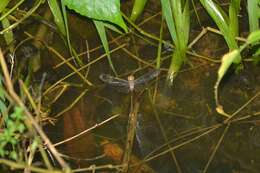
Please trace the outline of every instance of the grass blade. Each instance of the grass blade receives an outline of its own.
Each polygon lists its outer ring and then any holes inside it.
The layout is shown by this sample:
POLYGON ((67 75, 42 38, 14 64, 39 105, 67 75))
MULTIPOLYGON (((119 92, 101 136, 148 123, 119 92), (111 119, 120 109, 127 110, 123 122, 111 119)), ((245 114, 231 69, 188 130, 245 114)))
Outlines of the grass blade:
POLYGON ((147 0, 135 0, 134 4, 130 18, 134 23, 135 21, 142 13, 146 4, 147 0))
POLYGON ((259 25, 260 11, 259 0, 248 0, 247 2, 247 6, 248 12, 249 22, 250 32, 252 32, 258 30, 259 30, 259 25))
POLYGON ((233 37, 237 37, 239 34, 239 30, 238 17, 240 5, 240 0, 232 0, 230 5, 229 10, 230 24, 229 22, 230 33, 233 34, 233 37))
POLYGON ((106 54, 107 55, 110 66, 115 75, 117 75, 117 73, 115 69, 112 61, 110 56, 109 49, 108 41, 106 35, 105 27, 103 22, 101 21, 93 20, 98 32, 100 38, 103 46, 105 50, 106 54))
POLYGON ((161 0, 162 10, 163 15, 166 21, 167 26, 168 26, 171 37, 173 41, 177 40, 176 28, 174 22, 173 18, 172 13, 171 5, 169 0, 161 0))
POLYGON ((49 6, 54 18, 54 22, 55 22, 59 30, 63 36, 66 36, 66 31, 64 22, 62 14, 59 6, 57 0, 48 0, 48 2, 49 6))

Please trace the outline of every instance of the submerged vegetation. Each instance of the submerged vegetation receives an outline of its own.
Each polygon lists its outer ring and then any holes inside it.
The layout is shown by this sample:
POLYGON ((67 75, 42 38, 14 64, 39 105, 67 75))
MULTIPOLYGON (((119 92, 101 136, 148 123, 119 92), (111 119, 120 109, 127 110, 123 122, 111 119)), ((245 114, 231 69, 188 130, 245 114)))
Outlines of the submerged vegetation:
POLYGON ((0 0, 0 62, 1 66, 0 83, 0 171, 13 172, 84 172, 176 172, 180 173, 209 172, 258 172, 260 157, 253 152, 260 147, 259 112, 260 79, 259 75, 260 49, 260 0, 160 0, 60 0, 0 0), (238 148, 245 155, 237 158, 238 148), (127 93, 116 92, 121 88, 126 88, 127 93))

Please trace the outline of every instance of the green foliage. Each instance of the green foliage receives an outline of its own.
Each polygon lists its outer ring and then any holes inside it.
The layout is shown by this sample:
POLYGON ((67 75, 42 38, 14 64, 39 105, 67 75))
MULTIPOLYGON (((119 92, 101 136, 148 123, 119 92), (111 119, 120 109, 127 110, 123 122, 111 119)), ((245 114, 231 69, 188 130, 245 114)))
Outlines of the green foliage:
MULTIPOLYGON (((233 0, 231 1, 231 5, 229 7, 229 16, 227 16, 227 15, 222 8, 211 0, 200 0, 201 3, 207 11, 214 21, 220 30, 230 50, 233 50, 238 48, 238 46, 235 39, 238 35, 239 29, 238 22, 238 18, 237 14, 239 13, 240 4, 240 0, 233 0)), ((237 64, 241 62, 241 56, 237 56, 233 61, 232 63, 236 63, 237 64)))
MULTIPOLYGON (((260 30, 258 31, 253 32, 248 36, 247 41, 247 42, 242 45, 237 49, 235 49, 232 51, 224 55, 222 59, 220 68, 218 70, 218 75, 217 80, 215 84, 214 90, 215 96, 215 100, 217 104, 217 111, 221 114, 225 116, 227 116, 227 115, 220 104, 218 100, 218 88, 221 81, 228 70, 229 68, 235 60, 237 58, 240 56, 240 52, 241 52, 247 47, 250 45, 250 46, 259 45, 260 43, 260 30)), ((258 51, 259 53, 259 49, 258 49, 255 54, 257 54, 258 51)))
POLYGON ((248 0, 247 3, 248 12, 249 22, 250 32, 256 31, 259 30, 260 25, 259 27, 260 10, 260 0, 248 0))
POLYGON ((1 118, 5 119, 4 120, 4 125, 5 125, 2 133, 0 133, 0 156, 3 157, 8 157, 15 160, 18 159, 16 149, 19 145, 19 143, 21 139, 21 137, 25 130, 24 119, 23 109, 19 107, 15 107, 13 113, 7 116, 1 118))
POLYGON ((111 68, 115 74, 116 75, 117 75, 116 71, 112 62, 109 51, 109 47, 105 31, 105 27, 103 22, 101 21, 95 21, 94 19, 94 23, 96 27, 102 43, 104 47, 106 54, 108 58, 109 62, 111 68))
POLYGON ((172 56, 172 58, 168 73, 168 77, 167 77, 169 85, 170 84, 172 84, 174 78, 178 72, 186 58, 186 54, 187 46, 189 38, 190 22, 189 1, 189 0, 184 1, 168 0, 161 0, 162 8, 163 15, 165 19, 170 33, 175 46, 175 50, 172 56))
POLYGON ((130 18, 133 22, 141 15, 147 2, 147 0, 135 0, 134 4, 130 18))
MULTIPOLYGON (((120 8, 120 0, 83 0, 79 1, 69 0, 64 0, 64 5, 65 5, 69 8, 84 16, 93 19, 99 35, 109 61, 110 66, 114 73, 116 74, 116 72, 114 66, 110 57, 108 43, 105 32, 105 26, 110 25, 109 22, 117 25, 121 27, 125 32, 127 31, 127 27, 121 15, 120 8)), ((113 28, 112 26, 108 28, 113 28)))
POLYGON ((6 7, 10 1, 11 0, 1 0, 0 3, 0 13, 2 13, 2 12, 6 7))
POLYGON ((58 4, 57 0, 48 0, 48 3, 51 11, 54 17, 54 20, 59 30, 63 36, 66 36, 66 30, 64 21, 62 15, 60 8, 58 4))
POLYGON ((5 92, 3 87, 2 86, 2 80, 0 80, 0 119, 1 119, 3 123, 2 123, 0 128, 3 130, 0 134, 0 157, 8 157, 12 159, 17 160, 18 159, 17 148, 18 148, 21 137, 24 132, 26 128, 24 122, 24 118, 23 109, 19 107, 15 106, 14 111, 10 114, 8 114, 7 110, 7 100, 5 96, 5 92))
POLYGON ((260 30, 256 31, 255 31, 250 34, 247 39, 247 44, 250 44, 255 45, 260 43, 260 30))
POLYGON ((2 76, 0 76, 0 112, 2 116, 6 115, 7 108, 5 104, 6 100, 4 93, 4 91, 2 87, 2 76))
MULTIPOLYGON (((11 31, 12 32, 8 32, 4 33, 4 38, 5 40, 7 45, 11 45, 9 44, 12 43, 14 39, 13 32, 11 31)), ((10 1, 11 0, 4 0, 0 2, 0 14, 2 14, 2 13, 10 1)), ((8 28, 10 25, 10 23, 8 19, 7 18, 3 18, 4 19, 0 20, 2 24, 3 29, 4 28, 8 28)), ((10 46, 10 51, 13 51, 14 47, 13 49, 13 46, 10 46)), ((2 18, 2 16, 0 17, 2 18)))
POLYGON ((115 24, 127 31, 127 28, 122 18, 120 11, 120 0, 77 0, 79 1, 71 0, 64 0, 64 4, 69 8, 84 16, 88 17, 92 19, 97 20, 107 21, 115 24))

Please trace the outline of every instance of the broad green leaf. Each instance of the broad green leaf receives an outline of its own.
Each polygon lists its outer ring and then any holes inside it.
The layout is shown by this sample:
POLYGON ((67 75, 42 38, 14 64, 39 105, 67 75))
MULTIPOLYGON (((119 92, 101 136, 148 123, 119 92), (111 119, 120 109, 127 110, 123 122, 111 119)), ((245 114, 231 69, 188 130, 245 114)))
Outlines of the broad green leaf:
POLYGON ((84 16, 97 20, 107 21, 115 24, 119 26, 125 30, 123 31, 127 31, 127 27, 122 18, 120 10, 120 0, 64 0, 64 4, 69 8, 84 16))
POLYGON ((100 21, 94 20, 94 23, 96 27, 100 38, 103 46, 105 50, 106 54, 108 58, 109 63, 112 70, 115 74, 116 76, 117 74, 114 67, 110 56, 109 49, 108 41, 106 35, 105 27, 102 21, 100 21))

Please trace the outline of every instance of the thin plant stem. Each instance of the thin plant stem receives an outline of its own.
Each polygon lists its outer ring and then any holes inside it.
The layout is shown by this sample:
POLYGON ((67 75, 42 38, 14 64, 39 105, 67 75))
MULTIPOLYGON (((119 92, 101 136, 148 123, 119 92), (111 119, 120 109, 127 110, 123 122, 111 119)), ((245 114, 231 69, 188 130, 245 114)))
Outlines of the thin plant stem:
POLYGON ((59 117, 69 110, 75 105, 76 105, 77 102, 87 93, 88 89, 85 89, 72 103, 63 110, 58 113, 58 114, 52 117, 57 118, 59 117))
POLYGON ((105 124, 118 117, 120 114, 116 114, 114 115, 109 118, 105 120, 100 123, 98 123, 91 127, 75 135, 60 142, 54 144, 53 146, 58 146, 62 144, 66 143, 83 135, 86 133, 88 133, 93 130, 105 124))
MULTIPOLYGON (((43 94, 46 94, 47 93, 56 86, 63 81, 68 78, 74 75, 75 73, 80 71, 83 70, 91 65, 95 64, 97 62, 106 57, 106 55, 104 54, 94 60, 85 65, 84 65, 71 73, 62 78, 49 87, 43 94)), ((123 44, 118 47, 112 50, 111 51, 110 53, 114 52, 126 46, 126 44, 123 44)))
MULTIPOLYGON (((2 69, 3 74, 5 79, 5 84, 8 92, 10 96, 16 104, 22 108, 29 121, 40 136, 52 153, 64 170, 70 172, 70 169, 66 162, 58 155, 58 152, 52 144, 48 137, 47 136, 43 131, 42 129, 28 110, 27 108, 19 97, 16 93, 13 87, 10 77, 5 60, 4 59, 1 49, 0 50, 0 61, 2 69)), ((30 127, 29 123, 28 125, 27 123, 28 127, 30 127)))
POLYGON ((222 142, 224 138, 224 137, 228 130, 230 126, 230 124, 228 124, 225 128, 219 140, 218 141, 218 142, 213 151, 212 154, 211 154, 209 159, 206 165, 203 170, 203 173, 206 173, 210 164, 211 163, 213 159, 216 154, 217 150, 219 149, 220 145, 222 142))
MULTIPOLYGON (((78 71, 77 71, 76 67, 74 67, 71 63, 67 62, 66 63, 68 66, 69 67, 76 73, 77 73, 82 80, 87 84, 90 86, 92 86, 94 85, 83 76, 85 75, 83 75, 78 71)), ((65 61, 64 57, 57 51, 51 47, 46 45, 47 49, 51 52, 52 52, 59 58, 64 61, 65 61)))
POLYGON ((221 126, 216 126, 218 127, 214 127, 209 130, 208 130, 205 132, 193 138, 183 142, 182 143, 172 147, 158 154, 157 154, 145 159, 144 161, 147 162, 159 157, 170 152, 171 151, 177 149, 181 147, 197 140, 204 136, 209 134, 211 133, 220 127, 221 126))
POLYGON ((126 173, 128 170, 131 156, 132 152, 134 137, 136 128, 137 116, 139 108, 139 103, 138 101, 134 103, 133 102, 133 92, 131 92, 131 107, 133 106, 132 110, 130 110, 128 123, 127 134, 126 144, 125 148, 125 152, 123 158, 123 162, 122 160, 123 165, 125 165, 122 170, 122 173, 126 173))
POLYGON ((246 103, 239 108, 230 116, 224 121, 224 123, 228 123, 231 119, 244 109, 246 107, 256 98, 260 95, 260 91, 258 91, 254 96, 249 99, 246 103))
POLYGON ((35 172, 40 173, 64 173, 64 171, 54 170, 45 169, 37 167, 31 166, 25 165, 27 164, 19 163, 17 162, 4 159, 0 159, 0 164, 3 165, 7 165, 13 168, 14 169, 26 169, 26 170, 35 172))
POLYGON ((31 16, 31 14, 35 12, 41 4, 42 4, 43 0, 38 0, 35 6, 28 11, 22 18, 15 23, 6 28, 1 31, 0 30, 0 35, 4 34, 4 33, 9 31, 13 29, 19 25, 21 23, 27 18, 31 16))
MULTIPOLYGON (((171 146, 169 145, 169 141, 164 129, 163 125, 161 121, 157 111, 152 101, 152 97, 149 91, 149 100, 152 107, 153 112, 157 122, 158 122, 161 134, 162 134, 164 140, 167 144, 167 146, 170 150, 171 146)), ((171 151, 170 152, 170 153, 174 162, 175 165, 178 173, 181 173, 182 172, 178 161, 175 154, 173 150, 171 151)))

